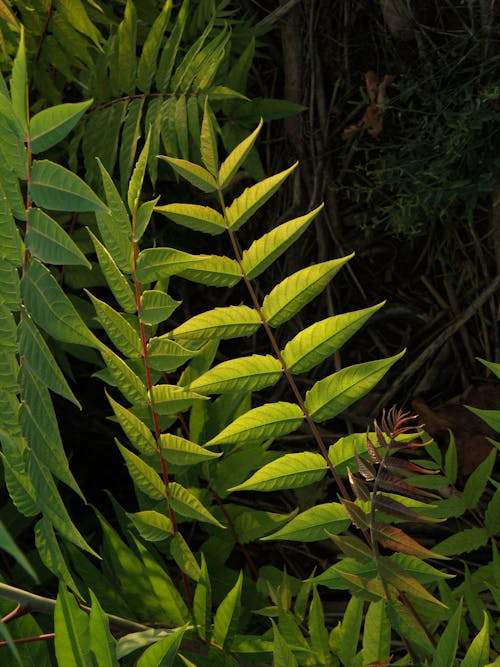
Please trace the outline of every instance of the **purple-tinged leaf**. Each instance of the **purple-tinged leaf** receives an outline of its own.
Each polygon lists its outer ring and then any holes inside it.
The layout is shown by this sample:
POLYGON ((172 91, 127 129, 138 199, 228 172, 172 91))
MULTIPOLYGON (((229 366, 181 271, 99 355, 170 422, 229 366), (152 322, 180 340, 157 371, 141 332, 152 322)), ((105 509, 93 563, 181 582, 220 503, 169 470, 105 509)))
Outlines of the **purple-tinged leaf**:
POLYGON ((355 452, 355 458, 358 468, 359 473, 368 481, 374 480, 376 476, 376 470, 374 466, 370 462, 365 460, 355 452))
POLYGON ((361 480, 355 477, 352 473, 348 467, 348 478, 352 489, 357 499, 364 501, 370 501, 370 494, 368 489, 365 483, 361 480))
POLYGON ((349 515, 352 521, 357 528, 362 529, 369 527, 369 522, 368 517, 365 512, 352 501, 341 498, 341 502, 344 507, 349 515))
POLYGON ((421 558, 438 558, 447 559, 447 557, 425 548, 397 527, 386 525, 380 525, 375 530, 375 536, 381 545, 394 551, 421 558))
POLYGON ((435 474, 439 473, 439 469, 434 470, 420 466, 406 459, 399 458, 391 456, 389 456, 384 459, 384 464, 387 468, 391 469, 395 468, 398 469, 411 471, 419 473, 428 474, 435 474))
POLYGON ((428 491, 410 485, 400 478, 385 471, 382 471, 378 477, 379 485, 383 490, 396 492, 401 494, 404 493, 419 496, 427 497, 435 499, 439 499, 441 497, 428 491))
POLYGON ((367 434, 366 439, 367 449, 368 453, 372 460, 376 463, 380 463, 382 460, 375 447, 369 436, 367 434))

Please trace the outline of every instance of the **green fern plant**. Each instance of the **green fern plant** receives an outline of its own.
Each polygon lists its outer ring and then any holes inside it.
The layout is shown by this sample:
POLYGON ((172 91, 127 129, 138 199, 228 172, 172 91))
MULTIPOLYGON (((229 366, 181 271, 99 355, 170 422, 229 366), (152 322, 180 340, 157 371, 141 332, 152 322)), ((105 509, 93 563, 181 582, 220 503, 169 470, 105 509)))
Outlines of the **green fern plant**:
MULTIPOLYGON (((200 164, 170 155, 160 157, 174 172, 204 194, 203 203, 175 203, 141 199, 152 143, 152 128, 126 183, 124 198, 102 161, 97 162, 103 200, 74 173, 55 162, 36 157, 58 145, 77 124, 92 102, 58 105, 29 116, 27 65, 22 38, 8 87, 0 78, 0 122, 5 130, 0 178, 2 188, 0 310, 3 326, 0 401, 2 458, 7 489, 17 510, 35 523, 37 555, 60 582, 57 601, 0 583, 0 597, 20 603, 4 620, 13 623, 32 610, 53 614, 55 631, 40 636, 54 639, 55 657, 59 665, 233 665, 243 660, 310 665, 388 663, 393 649, 392 629, 407 646, 401 660, 411 657, 430 665, 455 664, 462 610, 446 586, 447 575, 423 560, 448 555, 444 546, 426 550, 399 528, 397 522, 454 516, 449 504, 426 492, 427 478, 446 482, 453 469, 453 455, 446 456, 445 475, 426 475, 430 465, 395 457, 395 451, 418 445, 401 414, 390 413, 372 435, 354 434, 327 446, 319 427, 371 390, 401 355, 351 366, 319 380, 303 395, 297 378, 322 364, 358 330, 383 304, 314 322, 288 341, 279 329, 322 292, 351 256, 334 259, 300 269, 259 298, 255 280, 303 235, 322 207, 273 228, 242 250, 237 236, 288 177, 295 165, 228 198, 238 172, 254 148, 261 124, 220 162, 217 129, 209 100, 205 97, 199 137, 200 164), (51 391, 79 404, 52 353, 57 345, 60 350, 91 349, 103 359, 97 377, 103 382, 112 413, 124 434, 116 443, 137 492, 126 508, 113 501, 118 526, 96 510, 102 542, 84 535, 69 516, 60 483, 82 496, 68 464, 51 400, 51 391), (329 537, 344 555, 326 571, 303 582, 259 566, 247 545, 258 540, 320 542, 329 537), (93 266, 51 212, 81 212, 106 290, 87 293, 99 325, 90 329, 66 292, 60 266, 93 266), (196 254, 165 246, 147 247, 145 233, 154 215, 209 236, 226 235, 233 255, 196 254), (300 511, 276 512, 257 509, 244 502, 245 492, 292 491, 314 485, 330 475, 341 498, 300 511), (183 318, 169 287, 175 279, 201 283, 206 289, 244 287, 231 303, 183 318), (328 631, 319 586, 351 592, 340 625, 328 631), (310 447, 292 452, 272 444, 300 429, 308 430, 310 447), (240 354, 236 346, 251 334, 267 340, 269 354, 240 354), (251 599, 271 621, 263 628, 250 621, 251 599), (238 548, 245 563, 239 574, 227 564, 238 548), (284 400, 272 400, 278 382, 286 385, 284 400), (340 534, 358 526, 363 537, 340 534), (416 473, 417 480, 403 479, 403 472, 416 473), (421 501, 429 496, 438 509, 421 501), (220 349, 231 357, 220 362, 220 349)), ((484 620, 463 660, 490 659, 488 620, 484 620)), ((486 487, 491 469, 485 466, 471 484, 467 508, 486 487)), ((495 537, 494 496, 486 525, 486 540, 495 537)), ((49 647, 41 643, 39 659, 53 660, 49 647)))

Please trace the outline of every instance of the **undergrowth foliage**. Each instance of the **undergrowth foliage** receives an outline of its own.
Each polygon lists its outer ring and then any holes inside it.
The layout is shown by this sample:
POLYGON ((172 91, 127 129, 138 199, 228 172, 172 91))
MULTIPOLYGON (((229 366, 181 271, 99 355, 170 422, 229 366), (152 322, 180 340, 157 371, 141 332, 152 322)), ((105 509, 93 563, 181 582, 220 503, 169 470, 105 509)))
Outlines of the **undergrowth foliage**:
MULTIPOLYGON (((76 128, 91 102, 55 105, 30 116, 24 39, 22 35, 8 86, 0 78, 0 117, 3 130, 2 197, 0 282, 2 331, 0 399, 2 462, 11 509, 33 523, 39 560, 59 581, 58 601, 31 595, 27 590, 0 583, 0 597, 19 603, 1 627, 14 659, 33 654, 44 664, 75 665, 236 665, 244 662, 280 665, 373 665, 400 664, 483 665, 494 659, 497 642, 491 609, 500 589, 497 544, 500 491, 489 485, 496 450, 472 475, 461 494, 455 490, 456 460, 452 442, 445 458, 405 414, 392 409, 369 434, 353 434, 330 444, 323 439, 320 426, 369 392, 403 354, 350 366, 316 381, 304 395, 299 378, 320 365, 354 335, 383 304, 314 322, 287 341, 284 325, 325 289, 352 256, 336 258, 302 268, 279 282, 261 298, 255 280, 304 234, 322 207, 274 227, 242 249, 237 234, 277 191, 296 165, 232 194, 236 176, 253 151, 262 122, 220 161, 218 143, 221 131, 206 94, 200 107, 199 163, 171 153, 158 158, 203 195, 194 203, 141 199, 155 135, 152 126, 131 173, 120 171, 119 188, 103 160, 96 161, 100 184, 97 193, 72 171, 42 156, 76 128), (97 374, 114 418, 124 434, 115 441, 137 492, 127 508, 114 501, 115 518, 96 509, 101 535, 87 534, 65 507, 66 487, 85 499, 67 460, 50 393, 80 405, 58 362, 86 348, 101 355, 97 374), (335 563, 302 582, 275 567, 261 567, 248 545, 257 541, 333 544, 335 563), (143 238, 153 215, 205 235, 207 249, 213 236, 226 235, 232 255, 194 254, 172 247, 148 247, 143 238), (68 293, 62 267, 80 266, 89 271, 92 264, 62 225, 65 214, 84 213, 90 241, 105 288, 68 293), (308 489, 329 477, 338 499, 285 513, 252 508, 254 494, 308 489), (180 304, 169 291, 173 279, 200 283, 207 289, 243 287, 231 303, 182 318, 180 304), (398 527, 401 522, 461 521, 468 511, 475 522, 431 550, 398 527), (53 643, 15 644, 8 630, 30 612, 53 613, 53 643), (465 567, 461 584, 452 589, 444 562, 459 553, 491 543, 492 564, 465 567), (278 443, 282 437, 302 429, 309 434, 307 449, 290 452, 278 443), (329 591, 341 591, 342 619, 336 624, 326 618, 329 591), (268 354, 245 354, 245 339, 254 334, 267 340, 268 354), (245 565, 238 573, 228 562, 238 549, 245 565), (220 362, 221 341, 238 341, 220 362), (277 402, 269 390, 281 383, 288 387, 277 402), (490 495, 484 512, 477 506, 485 491, 490 495), (431 454, 423 460, 412 458, 421 448, 431 454), (96 320, 87 316, 90 303, 96 320)), ((2 526, 0 543, 32 577, 37 574, 2 526)), ((17 628, 24 636, 42 634, 32 617, 30 624, 17 628)), ((498 425, 499 415, 483 415, 498 425)))

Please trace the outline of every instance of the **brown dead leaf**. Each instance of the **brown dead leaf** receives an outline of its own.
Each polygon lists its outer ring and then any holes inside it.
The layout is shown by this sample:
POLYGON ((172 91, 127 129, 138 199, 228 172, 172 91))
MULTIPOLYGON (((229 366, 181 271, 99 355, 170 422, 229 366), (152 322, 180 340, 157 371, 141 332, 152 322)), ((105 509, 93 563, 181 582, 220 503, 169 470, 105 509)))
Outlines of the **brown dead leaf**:
POLYGON ((350 138, 365 131, 374 138, 378 138, 383 129, 383 122, 387 97, 387 89, 393 81, 394 77, 386 75, 382 78, 372 70, 368 70, 365 75, 365 85, 370 103, 365 111, 361 120, 345 128, 341 136, 345 140, 350 138))

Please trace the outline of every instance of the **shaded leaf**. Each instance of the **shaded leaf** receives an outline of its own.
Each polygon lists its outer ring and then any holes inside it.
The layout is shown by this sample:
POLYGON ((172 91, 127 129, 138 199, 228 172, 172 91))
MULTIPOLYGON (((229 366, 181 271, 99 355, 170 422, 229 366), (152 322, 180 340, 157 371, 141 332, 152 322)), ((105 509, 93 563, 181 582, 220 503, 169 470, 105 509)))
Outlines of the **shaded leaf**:
POLYGON ((75 174, 62 166, 48 160, 33 161, 30 185, 30 195, 33 201, 39 206, 54 210, 81 211, 99 211, 108 212, 107 208, 86 183, 75 174))

